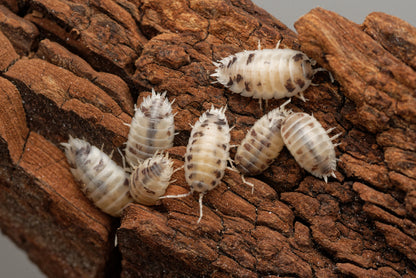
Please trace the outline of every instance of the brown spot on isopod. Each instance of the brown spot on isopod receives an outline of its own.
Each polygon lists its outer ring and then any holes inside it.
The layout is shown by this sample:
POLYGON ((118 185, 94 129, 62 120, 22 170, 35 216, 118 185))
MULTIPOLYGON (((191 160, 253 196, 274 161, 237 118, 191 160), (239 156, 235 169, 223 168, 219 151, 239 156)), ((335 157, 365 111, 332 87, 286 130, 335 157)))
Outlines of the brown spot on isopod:
POLYGON ((250 82, 244 82, 245 88, 246 91, 249 92, 251 91, 250 84, 250 82))
POLYGON ((267 148, 269 148, 271 145, 270 141, 263 139, 262 141, 261 139, 261 144, 265 146, 267 148))
POLYGON ((250 145, 246 143, 246 144, 243 145, 244 148, 248 151, 250 151, 251 147, 250 145))
POLYGON ((243 79, 243 77, 239 74, 238 73, 236 79, 237 83, 241 82, 243 79))
POLYGON ((304 55, 301 53, 299 53, 295 55, 291 58, 295 61, 296 62, 297 62, 303 59, 304 55))
POLYGON ((255 55, 256 54, 252 53, 250 54, 249 54, 246 64, 247 65, 251 63, 255 55))
POLYGON ((233 85, 234 82, 233 81, 231 77, 230 76, 228 83, 225 85, 229 87, 233 85))
POLYGON ((294 86, 292 81, 290 80, 292 79, 288 79, 285 84, 285 88, 289 91, 287 92, 293 92, 295 90, 295 86, 294 86))
POLYGON ((300 88, 303 88, 305 86, 305 82, 301 79, 297 79, 295 82, 297 83, 295 84, 298 84, 300 88))
POLYGON ((219 119, 213 123, 216 123, 214 124, 221 125, 226 125, 226 123, 225 119, 219 119))
POLYGON ((193 134, 193 138, 198 137, 199 137, 203 136, 203 132, 199 131, 200 132, 196 132, 193 134))
POLYGON ((213 173, 215 173, 217 179, 219 179, 221 176, 221 171, 217 170, 213 173))
POLYGON ((237 59, 237 58, 235 55, 229 62, 227 66, 227 68, 230 68, 232 64, 234 64, 237 59))

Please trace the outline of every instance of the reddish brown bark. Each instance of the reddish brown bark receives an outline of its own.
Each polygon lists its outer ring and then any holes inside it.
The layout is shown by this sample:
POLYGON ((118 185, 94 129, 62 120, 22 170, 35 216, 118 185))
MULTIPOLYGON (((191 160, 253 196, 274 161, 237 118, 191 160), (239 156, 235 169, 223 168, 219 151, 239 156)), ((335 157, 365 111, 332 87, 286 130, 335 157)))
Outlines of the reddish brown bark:
MULTIPOLYGON (((416 29, 400 19, 381 13, 371 13, 361 26, 329 11, 315 8, 295 23, 299 36, 249 1, 165 0, 141 1, 110 0, 80 1, 30 0, 17 2, 4 0, 0 10, 0 72, 0 226, 49 277, 68 277, 217 276, 363 277, 412 277, 416 275, 416 92, 415 54, 416 44, 416 29), (338 172, 328 183, 315 178, 300 168, 286 149, 263 175, 245 178, 255 185, 254 195, 237 173, 227 170, 222 184, 204 196, 204 216, 199 226, 197 197, 164 200, 160 206, 149 207, 133 204, 126 209, 120 222, 99 211, 82 194, 72 176, 59 143, 66 141, 69 135, 84 138, 108 153, 125 143, 134 102, 139 102, 153 87, 157 92, 166 90, 169 100, 176 99, 173 105, 176 130, 175 147, 169 150, 177 168, 183 165, 183 157, 192 123, 210 106, 229 106, 226 114, 232 129, 232 144, 239 144, 254 121, 286 100, 271 100, 267 108, 260 109, 257 101, 230 92, 218 84, 212 84, 213 61, 245 49, 256 49, 259 40, 264 48, 273 48, 280 39, 281 46, 302 50, 334 75, 336 82, 332 84, 326 72, 319 73, 313 82, 320 84, 305 91, 307 103, 295 98, 289 106, 292 110, 312 113, 325 128, 334 127, 343 135, 337 139, 338 172), (114 256, 114 236, 116 232, 120 256, 114 256), (122 270, 112 267, 120 263, 122 270)), ((167 189, 170 195, 189 191, 182 169, 174 174, 175 182, 167 189)), ((120 163, 117 151, 113 157, 120 163)))

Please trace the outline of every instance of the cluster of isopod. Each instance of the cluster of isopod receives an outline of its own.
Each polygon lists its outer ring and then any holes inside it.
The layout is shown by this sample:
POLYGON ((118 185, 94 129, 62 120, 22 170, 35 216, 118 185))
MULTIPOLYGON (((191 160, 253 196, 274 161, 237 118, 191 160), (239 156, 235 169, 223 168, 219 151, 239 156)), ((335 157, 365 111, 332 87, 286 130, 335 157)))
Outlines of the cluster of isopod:
POLYGON ((120 167, 107 155, 101 150, 83 140, 70 137, 68 143, 61 143, 65 148, 65 153, 75 179, 79 181, 82 185, 81 189, 94 204, 103 211, 118 218, 126 206, 133 201, 146 205, 154 205, 159 203, 159 197, 164 195, 169 184, 173 172, 172 163, 167 154, 160 153, 173 145, 174 131, 174 117, 172 113, 171 104, 165 97, 166 93, 160 94, 152 90, 152 95, 144 99, 139 108, 135 108, 135 114, 132 120, 125 151, 125 156, 130 167, 120 167))
MULTIPOLYGON (((172 163, 167 154, 158 153, 173 145, 174 131, 174 117, 170 103, 166 97, 166 93, 158 94, 153 90, 152 95, 143 100, 141 106, 137 109, 130 125, 130 130, 126 144, 125 155, 129 167, 123 169, 111 160, 105 153, 83 140, 70 137, 68 143, 62 143, 74 177, 82 183, 82 191, 101 209, 112 216, 119 216, 124 207, 133 201, 146 205, 154 205, 164 198, 179 198, 188 196, 195 192, 199 193, 199 223, 202 218, 202 201, 204 194, 218 185, 223 177, 229 158, 230 129, 225 113, 227 107, 217 108, 212 107, 204 113, 193 126, 186 150, 184 166, 185 178, 191 190, 185 194, 164 196, 173 172, 172 163)), ((270 166, 285 146, 303 168, 315 176, 326 180, 331 175, 335 177, 336 161, 333 141, 339 134, 331 138, 327 135, 332 129, 326 131, 314 117, 304 113, 294 113, 284 108, 290 100, 265 115, 254 124, 238 147, 234 159, 235 169, 240 172, 244 183, 254 186, 244 180, 244 175, 258 175, 270 166)), ((314 62, 301 52, 289 49, 281 49, 277 48, 241 52, 225 58, 215 64, 217 68, 212 76, 233 92, 259 99, 279 98, 297 96, 304 100, 303 91, 311 84, 311 80, 316 72, 323 69, 313 69, 314 62)))

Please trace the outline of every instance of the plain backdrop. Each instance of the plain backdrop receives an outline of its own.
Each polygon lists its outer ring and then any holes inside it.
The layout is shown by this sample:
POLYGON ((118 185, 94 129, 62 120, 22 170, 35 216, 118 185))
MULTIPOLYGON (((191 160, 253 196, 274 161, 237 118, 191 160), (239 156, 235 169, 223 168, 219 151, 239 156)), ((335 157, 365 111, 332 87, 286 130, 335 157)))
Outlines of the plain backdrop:
MULTIPOLYGON (((385 1, 387 0, 373 1, 354 0, 342 1, 331 0, 323 1, 310 1, 306 0, 302 1, 253 0, 253 2, 267 11, 289 27, 294 31, 293 23, 300 17, 312 9, 319 6, 326 9, 331 10, 357 23, 362 23, 367 15, 374 11, 380 11, 402 18, 414 26, 416 26, 416 18, 415 14, 416 8, 416 0, 400 1, 385 1)), ((36 265, 32 264, 24 252, 18 249, 8 238, 1 234, 0 237, 0 278, 16 277, 21 278, 38 278, 45 277, 38 269, 36 265)), ((165 0, 169 2, 174 0, 165 0)))

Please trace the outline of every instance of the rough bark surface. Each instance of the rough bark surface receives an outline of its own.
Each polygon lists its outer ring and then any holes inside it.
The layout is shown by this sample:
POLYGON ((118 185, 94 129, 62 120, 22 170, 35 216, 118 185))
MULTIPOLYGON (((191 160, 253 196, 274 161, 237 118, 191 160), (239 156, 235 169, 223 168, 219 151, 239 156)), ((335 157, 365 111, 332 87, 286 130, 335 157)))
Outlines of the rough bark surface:
MULTIPOLYGON (((416 277, 416 28, 399 19, 382 13, 371 13, 360 26, 330 11, 316 8, 298 20, 295 26, 299 36, 248 0, 181 0, 173 1, 81 0, 75 1, 53 0, 0 0, 0 174, 0 227, 49 277, 176 277, 180 276, 253 277, 416 277), (114 219, 98 210, 83 196, 71 174, 60 143, 66 141, 69 135, 84 138, 109 153, 126 141, 134 103, 139 102, 153 87, 157 91, 167 90, 169 99, 176 99, 173 105, 176 129, 175 147, 169 150, 177 168, 181 166, 192 123, 209 107, 228 105, 227 116, 232 129, 232 144, 238 144, 254 121, 286 100, 271 100, 266 108, 260 109, 257 101, 231 93, 218 84, 212 84, 213 61, 245 49, 256 49, 259 40, 264 48, 273 48, 280 39, 282 46, 303 51, 332 73, 337 82, 331 83, 327 73, 320 72, 306 93, 307 103, 294 98, 288 108, 313 114, 325 128, 334 127, 343 135, 337 139, 338 172, 328 183, 313 177, 298 166, 285 148, 274 164, 260 176, 245 178, 255 185, 255 191, 243 184, 239 174, 227 170, 221 185, 204 196, 203 220, 197 226, 198 210, 197 196, 164 200, 160 206, 149 207, 133 204, 126 209, 121 220, 114 219), (115 233, 118 241, 118 248, 113 248, 115 233)), ((175 181, 168 189, 169 194, 186 193, 189 189, 182 169, 174 174, 175 181)), ((115 152, 114 158, 120 163, 120 156, 115 152)))

